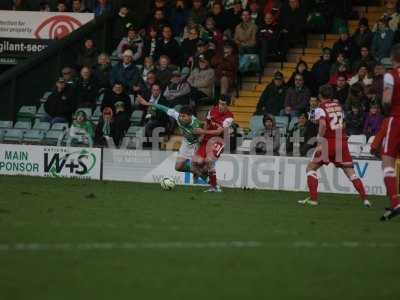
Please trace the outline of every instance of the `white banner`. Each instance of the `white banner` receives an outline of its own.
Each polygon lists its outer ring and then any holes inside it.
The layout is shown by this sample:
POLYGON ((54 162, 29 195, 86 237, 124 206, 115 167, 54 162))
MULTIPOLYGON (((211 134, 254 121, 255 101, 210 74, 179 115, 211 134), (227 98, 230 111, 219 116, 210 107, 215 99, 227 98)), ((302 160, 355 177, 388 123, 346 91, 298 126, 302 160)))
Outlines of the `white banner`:
POLYGON ((39 146, 17 145, 0 144, 0 175, 22 175, 33 176, 62 177, 88 179, 100 179, 101 165, 101 149, 93 148, 86 148, 39 146))
POLYGON ((94 13, 69 13, 47 12, 10 11, 0 11, 0 38, 35 39, 61 39, 73 31, 85 24, 94 19, 94 13))
MULTIPOLYGON (((309 158, 248 155, 223 155, 217 164, 217 174, 220 184, 225 187, 248 188, 291 191, 307 191, 305 173, 309 158)), ((174 178, 178 184, 194 184, 192 175, 188 173, 179 173, 174 170, 176 153, 172 152, 129 150, 116 150, 104 149, 103 156, 103 179, 108 180, 147 182, 158 182, 165 176, 174 178)), ((381 168, 381 162, 369 160, 355 160, 355 172, 362 180, 368 193, 374 195, 386 195, 381 168)), ((319 169, 319 191, 330 193, 356 193, 351 183, 340 170, 331 165, 319 169)))

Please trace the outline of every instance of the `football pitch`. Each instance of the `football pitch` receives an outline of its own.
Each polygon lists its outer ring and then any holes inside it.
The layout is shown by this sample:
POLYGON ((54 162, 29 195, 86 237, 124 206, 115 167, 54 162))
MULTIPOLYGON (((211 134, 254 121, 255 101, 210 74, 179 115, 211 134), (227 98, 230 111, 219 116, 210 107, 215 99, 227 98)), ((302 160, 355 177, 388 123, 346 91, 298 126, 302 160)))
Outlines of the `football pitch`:
POLYGON ((378 220, 388 202, 383 197, 371 197, 374 207, 365 209, 356 195, 320 194, 320 207, 301 207, 295 202, 305 197, 305 193, 227 189, 222 194, 206 194, 201 187, 179 187, 169 192, 162 191, 159 185, 115 182, 104 182, 18 177, 0 177, 0 299, 8 300, 21 299, 61 300, 68 299, 315 299, 400 299, 400 218, 381 224, 378 220))

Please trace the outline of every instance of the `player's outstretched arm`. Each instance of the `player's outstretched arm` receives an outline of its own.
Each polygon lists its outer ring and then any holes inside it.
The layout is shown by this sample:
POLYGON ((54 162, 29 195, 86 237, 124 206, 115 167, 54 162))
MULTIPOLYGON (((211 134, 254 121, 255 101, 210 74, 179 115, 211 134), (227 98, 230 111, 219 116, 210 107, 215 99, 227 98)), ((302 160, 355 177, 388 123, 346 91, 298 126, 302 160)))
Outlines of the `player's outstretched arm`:
POLYGON ((218 136, 224 132, 224 129, 225 128, 221 127, 215 130, 209 130, 200 128, 196 128, 194 131, 195 134, 202 135, 213 135, 218 136))
POLYGON ((179 112, 174 109, 168 107, 160 104, 151 104, 154 108, 161 111, 165 113, 169 116, 175 119, 176 120, 178 120, 179 116, 179 112))

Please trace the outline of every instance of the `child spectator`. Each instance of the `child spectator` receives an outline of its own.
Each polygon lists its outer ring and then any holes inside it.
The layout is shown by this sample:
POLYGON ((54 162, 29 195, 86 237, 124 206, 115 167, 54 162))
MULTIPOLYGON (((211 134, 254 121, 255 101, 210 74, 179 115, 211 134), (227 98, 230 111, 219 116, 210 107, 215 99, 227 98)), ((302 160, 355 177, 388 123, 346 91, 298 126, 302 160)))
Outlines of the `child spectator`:
POLYGON ((363 132, 367 137, 369 140, 369 137, 374 136, 377 134, 380 129, 381 125, 383 121, 383 117, 380 112, 379 104, 377 103, 372 103, 370 106, 369 112, 367 115, 364 123, 363 132))
POLYGON ((75 114, 71 127, 69 131, 69 138, 67 144, 71 143, 72 146, 83 145, 93 146, 94 132, 95 134, 93 125, 87 117, 86 113, 82 110, 78 110, 75 114))

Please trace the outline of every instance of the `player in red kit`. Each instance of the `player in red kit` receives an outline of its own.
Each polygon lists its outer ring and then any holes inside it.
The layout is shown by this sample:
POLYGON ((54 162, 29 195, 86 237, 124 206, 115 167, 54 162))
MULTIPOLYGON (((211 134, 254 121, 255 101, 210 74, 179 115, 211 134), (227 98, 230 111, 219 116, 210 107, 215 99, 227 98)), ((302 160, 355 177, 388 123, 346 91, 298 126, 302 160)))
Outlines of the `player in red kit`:
POLYGON ((364 206, 370 207, 371 205, 367 198, 363 183, 357 176, 354 170, 353 162, 348 147, 347 140, 347 136, 344 131, 343 124, 344 114, 342 108, 338 102, 332 100, 333 91, 331 85, 325 85, 320 87, 319 91, 319 95, 321 102, 315 113, 315 118, 319 123, 318 144, 311 161, 307 167, 307 182, 310 196, 307 199, 299 201, 300 204, 307 205, 318 205, 317 199, 318 179, 317 171, 322 165, 334 163, 336 167, 341 168, 352 183, 363 201, 364 206))
POLYGON ((383 106, 384 112, 388 116, 386 133, 382 145, 382 165, 385 185, 387 190, 387 194, 390 200, 391 206, 384 214, 381 218, 381 221, 386 221, 391 219, 396 216, 400 215, 400 205, 397 188, 397 183, 396 179, 395 166, 396 157, 400 154, 400 44, 396 44, 392 49, 391 58, 394 66, 393 70, 384 76, 383 106))
MULTIPOLYGON (((207 191, 210 192, 221 192, 220 188, 217 184, 217 180, 215 167, 215 163, 223 152, 225 146, 223 138, 224 137, 212 135, 205 135, 194 157, 194 166, 201 173, 208 175, 210 187, 207 191)), ((210 130, 226 129, 231 127, 233 123, 233 115, 229 110, 227 100, 226 98, 220 98, 218 105, 213 106, 208 112, 206 120, 205 129, 210 130)))

